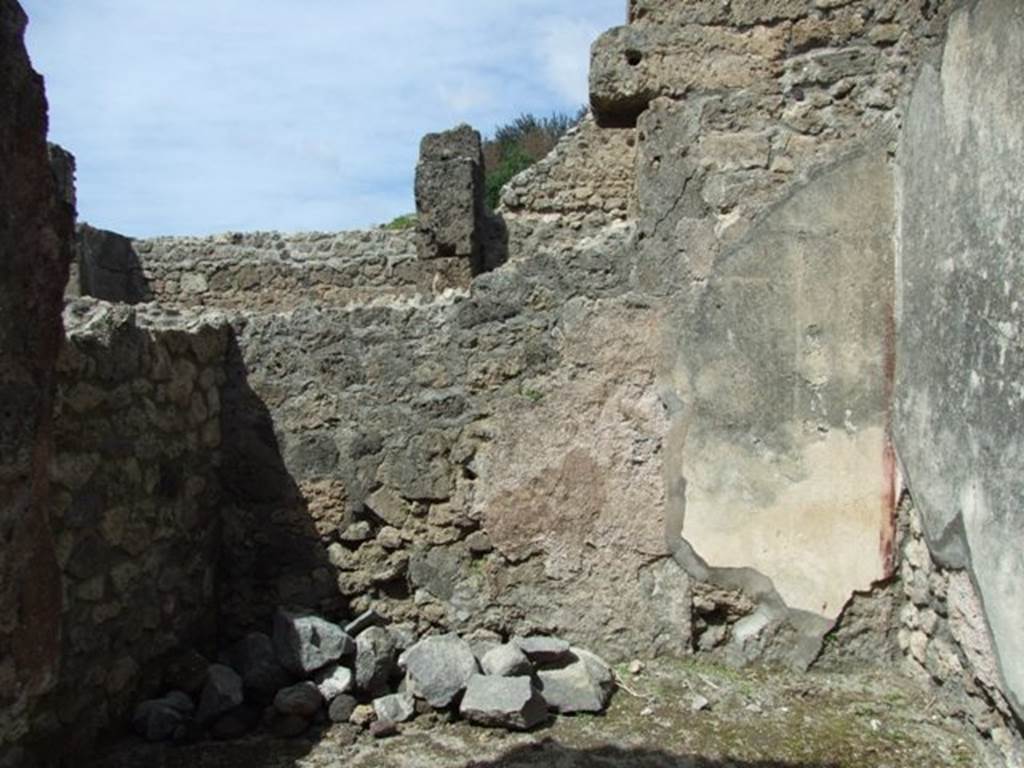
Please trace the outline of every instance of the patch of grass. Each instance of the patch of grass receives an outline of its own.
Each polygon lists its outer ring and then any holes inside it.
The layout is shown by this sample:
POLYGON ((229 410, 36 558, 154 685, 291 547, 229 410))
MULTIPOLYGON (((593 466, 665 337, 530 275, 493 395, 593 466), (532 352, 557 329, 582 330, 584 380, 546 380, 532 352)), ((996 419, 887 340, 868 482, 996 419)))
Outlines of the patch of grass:
POLYGON ((400 231, 410 229, 415 227, 417 222, 417 217, 415 213, 409 213, 395 218, 380 228, 393 231, 400 231))
POLYGON ((545 395, 541 391, 528 387, 522 387, 520 391, 520 396, 528 400, 532 403, 536 404, 542 401, 545 395))

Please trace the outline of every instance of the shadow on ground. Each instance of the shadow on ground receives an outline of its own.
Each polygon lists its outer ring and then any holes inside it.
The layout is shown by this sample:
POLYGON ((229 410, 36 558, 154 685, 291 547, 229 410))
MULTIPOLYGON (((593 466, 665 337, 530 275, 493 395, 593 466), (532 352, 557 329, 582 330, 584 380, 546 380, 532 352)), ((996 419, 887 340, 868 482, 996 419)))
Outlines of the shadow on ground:
POLYGON ((610 746, 582 749, 573 748, 548 740, 539 743, 518 747, 492 760, 466 762, 462 768, 514 768, 543 766, 550 768, 796 768, 836 768, 836 763, 801 763, 769 761, 747 761, 724 759, 710 759, 692 755, 675 755, 655 748, 610 746))

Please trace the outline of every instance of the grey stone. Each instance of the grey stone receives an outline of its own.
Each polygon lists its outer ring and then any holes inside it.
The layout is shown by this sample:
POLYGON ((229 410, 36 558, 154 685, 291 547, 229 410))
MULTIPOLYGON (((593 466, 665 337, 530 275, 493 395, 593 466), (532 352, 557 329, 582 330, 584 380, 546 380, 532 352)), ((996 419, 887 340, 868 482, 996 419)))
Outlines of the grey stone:
POLYGON ((347 694, 343 694, 334 698, 330 703, 328 710, 328 715, 331 722, 338 723, 348 723, 358 703, 356 699, 352 696, 347 694))
POLYGON ((399 659, 399 665, 407 672, 410 689, 417 697, 422 698, 436 708, 446 707, 463 691, 470 678, 478 672, 477 662, 468 644, 453 634, 427 637, 402 654, 399 659))
POLYGON ((330 702, 340 695, 348 692, 352 689, 354 682, 354 676, 352 671, 346 667, 339 665, 329 665, 315 674, 313 680, 325 701, 330 702))
POLYGON ((498 646, 486 653, 480 661, 480 665, 485 675, 496 676, 514 677, 524 675, 529 675, 532 671, 532 666, 529 660, 517 644, 509 643, 498 646))
POLYGON ((466 124, 452 130, 425 136, 421 142, 420 159, 416 169, 415 192, 417 216, 418 254, 421 259, 464 257, 475 264, 482 264, 481 243, 481 223, 485 215, 482 143, 479 133, 466 124))
POLYGON ((232 667, 237 670, 242 678, 246 695, 256 701, 265 704, 270 702, 276 692, 292 683, 293 677, 283 668, 278 659, 271 638, 263 633, 249 633, 231 649, 229 656, 232 667))
POLYGON ((369 724, 369 731, 372 736, 377 739, 381 739, 396 736, 400 733, 398 726, 395 722, 376 720, 369 724))
POLYGON ((279 660, 286 669, 297 675, 307 675, 355 651, 354 640, 338 626, 317 616, 279 610, 275 613, 273 642, 279 660))
POLYGON ((407 693, 398 693, 376 698, 373 702, 374 710, 379 721, 389 721, 398 723, 407 721, 415 715, 415 704, 412 695, 407 693))
POLYGON ((353 543, 361 543, 369 540, 373 538, 372 528, 367 521, 356 521, 348 526, 339 534, 339 538, 343 541, 353 543))
POLYGON ((566 641, 556 637, 538 636, 525 637, 515 637, 512 642, 534 663, 539 665, 556 664, 571 659, 570 644, 566 641))
POLYGON ((407 503, 389 488, 384 487, 371 494, 366 501, 367 507, 386 524, 399 529, 403 526, 408 515, 407 503))
POLYGON ((274 707, 281 715, 296 715, 310 720, 319 710, 324 703, 324 699, 315 683, 308 681, 304 681, 279 691, 274 698, 274 707))
POLYGON ((356 640, 355 679, 357 689, 377 697, 387 691, 390 680, 396 673, 396 659, 397 649, 393 636, 387 629, 379 627, 370 627, 361 633, 356 640))
POLYGON ((502 636, 495 632, 485 629, 479 629, 466 634, 463 638, 470 646, 478 662, 482 661, 483 657, 492 650, 504 644, 502 636))
POLYGON ((386 623, 384 618, 373 609, 369 609, 361 614, 349 623, 345 625, 344 631, 352 637, 357 638, 360 633, 373 626, 380 626, 386 623))
POLYGON ((244 700, 242 678, 231 668, 224 665, 214 664, 209 667, 206 682, 200 698, 197 716, 197 720, 203 725, 211 722, 221 715, 242 704, 244 700))
POLYGON ((551 710, 563 714, 583 712, 597 713, 605 709, 610 698, 613 684, 610 670, 597 658, 578 658, 578 660, 558 669, 543 669, 537 672, 541 693, 551 710))
POLYGON ((545 722, 550 718, 547 704, 543 697, 533 685, 530 677, 503 677, 476 675, 470 679, 459 709, 461 715, 469 721, 479 725, 519 730, 527 730, 545 722))
POLYGON ((132 726, 139 735, 149 741, 157 742, 171 740, 179 729, 188 721, 194 709, 191 699, 183 693, 172 693, 160 699, 145 701, 136 706, 132 719, 132 726))

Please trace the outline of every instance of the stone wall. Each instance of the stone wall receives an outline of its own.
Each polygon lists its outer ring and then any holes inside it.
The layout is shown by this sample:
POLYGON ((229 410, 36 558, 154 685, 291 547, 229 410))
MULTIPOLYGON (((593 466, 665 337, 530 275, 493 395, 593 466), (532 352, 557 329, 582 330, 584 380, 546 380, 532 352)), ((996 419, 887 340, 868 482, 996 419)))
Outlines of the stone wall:
POLYGON ((1024 60, 1024 9, 1009 0, 981 0, 964 5, 951 19, 944 48, 921 69, 907 116, 899 151, 899 307, 896 434, 900 457, 921 516, 924 535, 938 564, 970 574, 991 631, 1002 692, 1020 718, 1024 713, 1024 619, 1018 599, 1024 582, 1024 551, 1019 544, 1024 530, 1019 479, 1024 466, 1021 313, 1024 188, 1020 183, 1024 172, 1024 87, 1019 76, 1024 60))
POLYGON ((468 258, 417 259, 415 230, 394 231, 383 229, 351 232, 282 234, 274 232, 234 233, 205 237, 163 237, 138 240, 84 226, 79 231, 79 256, 83 294, 114 301, 153 301, 175 307, 204 306, 258 310, 301 306, 344 305, 398 297, 433 296, 451 288, 465 288, 472 277, 468 258))
POLYGON ((668 545, 692 577, 751 595, 757 607, 718 638, 729 655, 776 658, 803 666, 817 656, 822 639, 853 595, 892 575, 894 564, 895 462, 889 439, 893 352, 893 190, 891 160, 908 85, 905 76, 941 29, 942 8, 893 2, 754 3, 632 3, 629 25, 605 33, 592 49, 591 100, 598 123, 615 129, 636 124, 636 286, 664 308, 659 330, 658 386, 670 420, 663 446, 666 503, 662 513, 668 545))
POLYGON ((65 313, 67 338, 59 359, 53 438, 58 448, 51 464, 51 517, 62 576, 61 651, 55 689, 31 728, 43 751, 73 754, 87 749, 102 729, 118 729, 140 696, 159 687, 165 662, 178 650, 213 642, 216 628, 215 579, 220 540, 219 504, 220 392, 229 329, 215 317, 183 321, 151 311, 143 313, 125 306, 78 300, 65 313))
MULTIPOLYGON (((219 493, 216 471, 220 441, 220 395, 229 329, 218 318, 183 320, 151 310, 138 317, 134 309, 82 300, 69 306, 65 318, 67 336, 58 361, 52 438, 56 448, 49 466, 49 510, 60 577, 56 602, 58 643, 50 685, 34 705, 5 709, 5 718, 22 717, 11 736, 40 759, 86 751, 105 729, 117 731, 139 696, 159 687, 166 662, 177 650, 213 641, 216 628, 215 567, 220 552, 219 493)), ((21 751, 5 749, 3 757, 14 766, 27 759, 21 751)))
POLYGON ((904 599, 899 614, 898 643, 906 658, 905 663, 911 673, 936 690, 938 707, 944 714, 965 720, 993 742, 1011 767, 1024 765, 1024 742, 1013 708, 1004 693, 999 661, 983 603, 968 570, 944 568, 931 556, 922 515, 907 496, 902 509, 904 526, 900 577, 904 599))
MULTIPOLYGON (((17 764, 23 758, 15 745, 26 735, 38 700, 55 686, 60 661, 61 591, 60 574, 48 512, 50 495, 46 469, 54 453, 51 416, 55 366, 61 335, 61 300, 71 258, 74 207, 51 166, 47 143, 47 106, 41 77, 32 69, 22 40, 27 18, 15 0, 0 0, 0 168, 0 338, 0 764, 17 764)), ((69 170, 68 163, 57 162, 55 168, 69 170)))

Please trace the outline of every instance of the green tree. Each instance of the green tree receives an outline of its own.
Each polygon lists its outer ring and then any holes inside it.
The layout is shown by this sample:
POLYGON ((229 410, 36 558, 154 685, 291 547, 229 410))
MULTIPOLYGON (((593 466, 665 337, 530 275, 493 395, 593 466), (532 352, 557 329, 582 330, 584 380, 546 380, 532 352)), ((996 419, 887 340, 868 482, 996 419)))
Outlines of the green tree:
POLYGON ((508 123, 497 127, 492 138, 485 140, 483 147, 487 204, 493 209, 498 205, 502 188, 510 179, 548 154, 562 136, 586 115, 586 107, 574 114, 554 113, 550 116, 540 118, 526 112, 508 123))

